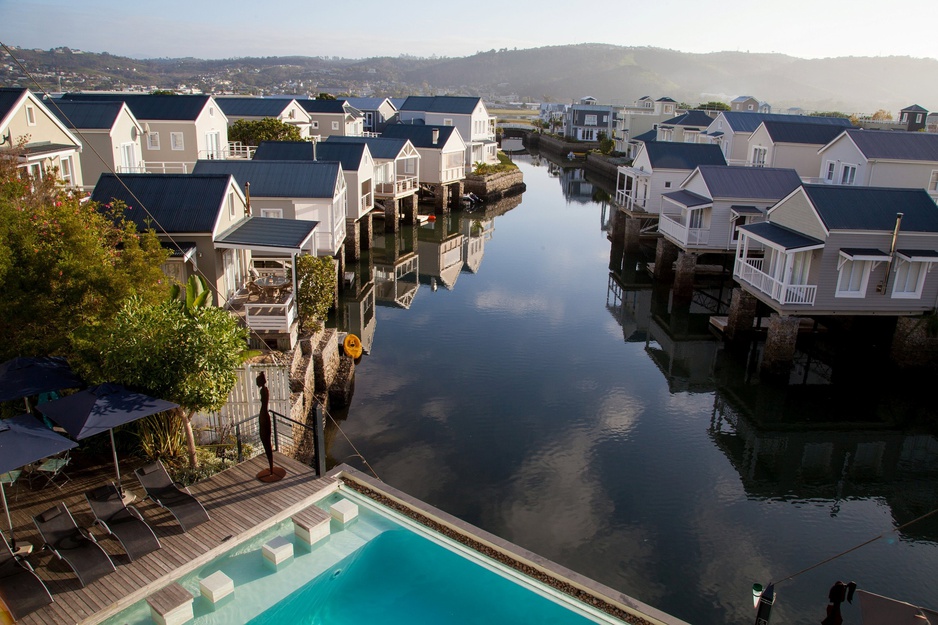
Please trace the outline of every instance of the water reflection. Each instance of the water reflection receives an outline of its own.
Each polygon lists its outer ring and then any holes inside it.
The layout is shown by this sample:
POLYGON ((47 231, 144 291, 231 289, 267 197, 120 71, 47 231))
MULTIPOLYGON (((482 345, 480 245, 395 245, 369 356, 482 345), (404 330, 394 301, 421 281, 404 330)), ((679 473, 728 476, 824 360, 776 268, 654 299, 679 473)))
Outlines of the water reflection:
POLYGON ((396 233, 375 234, 370 256, 374 266, 375 300, 378 305, 409 309, 419 288, 419 260, 415 245, 416 234, 414 227, 404 227, 396 233))

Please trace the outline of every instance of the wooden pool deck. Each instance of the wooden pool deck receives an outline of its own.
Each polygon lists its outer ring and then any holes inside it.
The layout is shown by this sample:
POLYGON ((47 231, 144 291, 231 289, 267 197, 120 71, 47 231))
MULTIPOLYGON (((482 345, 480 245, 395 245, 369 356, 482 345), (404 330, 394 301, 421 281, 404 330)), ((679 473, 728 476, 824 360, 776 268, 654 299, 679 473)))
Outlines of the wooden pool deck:
POLYGON ((107 465, 75 472, 60 490, 52 485, 37 491, 24 484, 7 489, 17 544, 28 541, 34 545, 34 551, 28 558, 56 601, 16 622, 27 624, 97 623, 161 588, 180 576, 206 563, 232 546, 307 507, 336 487, 334 478, 317 478, 313 469, 275 452, 275 463, 288 471, 284 480, 270 484, 260 483, 254 476, 267 465, 264 456, 254 458, 190 486, 190 491, 201 501, 211 517, 210 521, 184 532, 169 512, 142 498, 144 493, 134 477, 124 478, 124 488, 138 495, 136 505, 159 538, 162 548, 130 563, 116 538, 108 537, 96 526, 91 531, 115 562, 116 571, 82 588, 71 569, 48 552, 39 550, 42 543, 31 517, 64 500, 79 526, 92 528, 93 517, 83 493, 114 479, 107 465))

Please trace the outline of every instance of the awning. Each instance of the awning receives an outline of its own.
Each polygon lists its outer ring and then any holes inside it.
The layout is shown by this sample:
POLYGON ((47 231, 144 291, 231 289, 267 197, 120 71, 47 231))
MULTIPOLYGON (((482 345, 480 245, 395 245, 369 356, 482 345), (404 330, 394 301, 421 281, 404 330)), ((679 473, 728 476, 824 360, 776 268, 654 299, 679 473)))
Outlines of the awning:
POLYGON ((732 213, 737 216, 743 216, 762 215, 765 213, 763 211, 754 206, 741 206, 733 205, 730 207, 732 213))
POLYGON ((938 262, 938 251, 930 250, 900 250, 902 249, 896 251, 898 257, 908 262, 914 262, 933 263, 938 262))
POLYGON ((839 254, 848 260, 855 261, 865 261, 884 262, 890 260, 890 255, 886 252, 872 248, 842 248, 839 254))
POLYGON ((623 166, 618 166, 618 173, 623 174, 634 177, 650 177, 652 172, 641 169, 633 167, 623 166))
POLYGON ((690 209, 707 207, 712 206, 713 200, 698 194, 683 190, 663 194, 663 197, 676 204, 690 209))
POLYGON ((788 251, 803 251, 824 248, 824 242, 788 229, 770 222, 761 222, 745 225, 740 227, 749 237, 768 245, 788 251))
POLYGON ((311 241, 319 222, 315 221, 258 217, 246 218, 218 237, 215 242, 215 248, 226 248, 285 253, 298 253, 312 250, 311 241))

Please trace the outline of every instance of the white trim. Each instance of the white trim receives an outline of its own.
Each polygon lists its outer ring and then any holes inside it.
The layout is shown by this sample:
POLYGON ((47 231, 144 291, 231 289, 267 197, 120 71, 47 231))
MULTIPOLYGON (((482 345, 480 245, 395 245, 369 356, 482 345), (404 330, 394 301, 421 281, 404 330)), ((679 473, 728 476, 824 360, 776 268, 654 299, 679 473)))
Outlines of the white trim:
POLYGON ((182 151, 185 149, 184 140, 184 132, 177 132, 173 131, 175 132, 170 132, 170 136, 171 150, 178 151, 182 151))
POLYGON ((895 299, 920 299, 922 294, 926 274, 929 272, 933 262, 938 262, 938 259, 934 259, 930 262, 909 261, 899 254, 895 268, 895 276, 893 280, 893 288, 890 296, 895 299), (908 272, 913 266, 917 264, 919 272, 916 281, 916 286, 914 291, 898 291, 900 270, 908 266, 905 277, 908 278, 908 272))
POLYGON ((279 208, 260 208, 260 217, 267 218, 274 218, 283 219, 283 209, 279 208))
POLYGON ((838 263, 838 275, 835 287, 835 298, 865 298, 867 291, 870 275, 872 271, 872 263, 869 261, 856 261, 846 260, 842 263, 838 263), (844 275, 843 270, 849 263, 852 275, 854 263, 862 263, 862 269, 863 273, 860 278, 861 282, 858 290, 854 291, 850 290, 841 290, 841 282, 844 275))
POLYGON ((25 111, 27 123, 28 126, 33 127, 37 125, 35 110, 35 106, 25 105, 25 111))
POLYGON ((157 151, 161 149, 160 144, 160 139, 158 131, 152 131, 147 133, 146 140, 146 146, 147 150, 157 151))

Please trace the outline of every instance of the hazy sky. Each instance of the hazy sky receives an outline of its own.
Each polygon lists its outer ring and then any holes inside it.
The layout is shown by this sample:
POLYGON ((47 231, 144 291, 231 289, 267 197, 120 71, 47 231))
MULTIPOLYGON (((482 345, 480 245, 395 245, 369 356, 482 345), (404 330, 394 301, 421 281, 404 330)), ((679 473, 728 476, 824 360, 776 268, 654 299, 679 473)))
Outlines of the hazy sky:
POLYGON ((193 56, 204 58, 281 55, 364 57, 410 55, 464 56, 494 48, 521 48, 594 42, 631 46, 654 46, 696 53, 726 50, 783 53, 804 58, 903 55, 938 58, 938 40, 933 32, 938 19, 938 2, 898 3, 864 0, 850 1, 789 0, 761 3, 754 0, 691 1, 555 0, 471 0, 451 3, 444 0, 405 0, 391 3, 371 0, 264 3, 256 0, 0 0, 0 41, 9 45, 45 49, 61 46, 140 58, 193 56))

